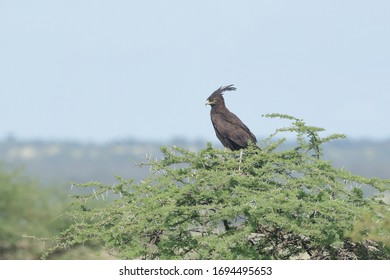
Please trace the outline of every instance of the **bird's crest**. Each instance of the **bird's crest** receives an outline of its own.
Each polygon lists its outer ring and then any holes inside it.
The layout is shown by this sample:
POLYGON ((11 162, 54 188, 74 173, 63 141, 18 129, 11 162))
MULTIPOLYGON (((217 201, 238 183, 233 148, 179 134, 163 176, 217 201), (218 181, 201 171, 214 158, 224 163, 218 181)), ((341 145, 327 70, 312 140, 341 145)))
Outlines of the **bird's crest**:
POLYGON ((214 106, 218 104, 222 104, 224 107, 224 102, 223 93, 226 91, 233 91, 237 89, 232 84, 227 86, 222 87, 222 86, 216 90, 211 94, 207 100, 206 105, 214 106))
POLYGON ((236 89, 233 85, 234 84, 229 85, 222 87, 222 86, 212 93, 215 94, 219 94, 223 95, 225 91, 235 91, 236 89))

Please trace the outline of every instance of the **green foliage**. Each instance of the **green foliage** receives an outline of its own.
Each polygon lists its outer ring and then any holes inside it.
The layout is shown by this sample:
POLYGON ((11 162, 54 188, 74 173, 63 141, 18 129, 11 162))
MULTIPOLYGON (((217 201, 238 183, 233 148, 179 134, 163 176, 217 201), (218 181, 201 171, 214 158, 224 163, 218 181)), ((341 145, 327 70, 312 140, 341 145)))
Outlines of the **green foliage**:
POLYGON ((63 203, 58 203, 60 198, 64 198, 56 193, 50 192, 39 188, 35 182, 28 178, 18 171, 6 171, 1 168, 0 171, 0 259, 30 259, 39 258, 43 250, 42 242, 37 242, 29 239, 23 238, 23 235, 40 235, 57 234, 70 224, 59 224, 54 221, 53 215, 58 215, 64 212, 65 208, 63 203))
POLYGON ((390 218, 388 206, 384 205, 375 205, 377 206, 365 210, 356 223, 350 235, 354 240, 363 241, 367 239, 372 240, 378 241, 382 243, 386 246, 390 247, 390 218))
POLYGON ((75 220, 72 225, 52 240, 53 246, 43 257, 58 250, 91 241, 103 243, 106 250, 122 259, 267 259, 320 258, 336 259, 347 258, 389 258, 389 207, 381 201, 380 194, 389 189, 389 181, 358 176, 342 169, 334 168, 330 162, 321 159, 322 144, 345 136, 335 134, 321 139, 319 134, 323 129, 307 125, 301 120, 287 115, 274 114, 266 116, 272 118, 280 118, 292 121, 292 125, 279 130, 259 144, 260 148, 252 145, 244 151, 242 161, 239 160, 239 152, 218 150, 209 143, 200 152, 194 152, 178 147, 162 147, 162 160, 150 160, 142 165, 150 166, 150 176, 139 182, 118 178, 118 183, 112 186, 98 183, 81 184, 77 186, 90 190, 87 194, 74 196, 74 210, 68 213, 75 220), (289 149, 282 149, 285 139, 273 140, 281 132, 295 133, 298 145, 289 149), (378 195, 365 197, 363 190, 374 189, 378 195), (107 199, 105 204, 97 206, 93 204, 96 199, 107 199), (384 216, 382 224, 375 222, 375 217, 384 216), (115 199, 107 201, 108 194, 114 194, 115 199), (369 237, 371 244, 366 246, 369 237))

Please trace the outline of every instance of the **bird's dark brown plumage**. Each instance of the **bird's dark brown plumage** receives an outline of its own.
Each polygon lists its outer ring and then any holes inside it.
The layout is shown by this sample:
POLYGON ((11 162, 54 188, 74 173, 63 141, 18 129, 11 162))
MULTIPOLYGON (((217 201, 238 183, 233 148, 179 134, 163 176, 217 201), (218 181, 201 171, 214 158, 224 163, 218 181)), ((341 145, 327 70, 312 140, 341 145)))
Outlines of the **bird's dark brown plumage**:
POLYGON ((221 87, 213 92, 207 100, 206 104, 211 106, 210 117, 215 130, 217 138, 220 140, 224 147, 228 148, 231 150, 237 150, 242 149, 247 147, 249 141, 256 143, 257 141, 255 136, 249 129, 236 115, 231 112, 226 108, 223 96, 222 96, 225 91, 233 91, 237 89, 232 85, 227 85, 229 86, 221 87))

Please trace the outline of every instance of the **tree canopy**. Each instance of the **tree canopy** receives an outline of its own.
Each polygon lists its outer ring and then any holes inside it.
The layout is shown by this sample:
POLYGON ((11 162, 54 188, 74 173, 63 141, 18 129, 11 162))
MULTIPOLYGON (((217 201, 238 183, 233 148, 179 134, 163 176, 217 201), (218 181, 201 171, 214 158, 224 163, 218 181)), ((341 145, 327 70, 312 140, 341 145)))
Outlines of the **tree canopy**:
POLYGON ((345 137, 339 134, 320 137, 324 129, 306 125, 304 121, 287 115, 269 114, 268 118, 281 118, 291 122, 290 126, 278 129, 270 136, 257 144, 261 147, 250 145, 244 151, 242 162, 238 160, 239 152, 215 149, 210 142, 201 150, 196 152, 174 146, 161 148, 163 155, 161 159, 150 158, 142 164, 150 167, 150 175, 142 181, 120 178, 114 186, 93 182, 75 185, 84 192, 73 196, 73 210, 66 213, 74 219, 73 224, 57 236, 44 239, 51 242, 52 246, 43 257, 47 257, 51 253, 90 241, 99 242, 110 253, 122 259, 390 259, 390 221, 389 205, 384 202, 383 194, 390 189, 390 181, 376 178, 365 178, 343 169, 333 167, 331 162, 322 159, 322 146, 329 141, 345 137), (286 138, 279 138, 280 133, 287 133, 296 135, 296 144, 292 147, 284 146, 286 138), (96 205, 96 200, 105 201, 96 205))

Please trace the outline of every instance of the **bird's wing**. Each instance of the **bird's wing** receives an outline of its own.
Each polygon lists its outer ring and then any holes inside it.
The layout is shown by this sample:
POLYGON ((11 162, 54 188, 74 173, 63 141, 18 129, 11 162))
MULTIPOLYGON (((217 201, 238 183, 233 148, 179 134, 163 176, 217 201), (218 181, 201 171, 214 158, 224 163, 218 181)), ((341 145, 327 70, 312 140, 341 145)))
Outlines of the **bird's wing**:
POLYGON ((226 112, 223 114, 217 114, 212 117, 212 121, 217 134, 224 146, 228 146, 230 145, 225 145, 223 139, 226 141, 233 142, 233 146, 234 145, 241 147, 246 147, 249 139, 253 142, 256 142, 256 138, 246 125, 234 114, 230 112, 226 112))

